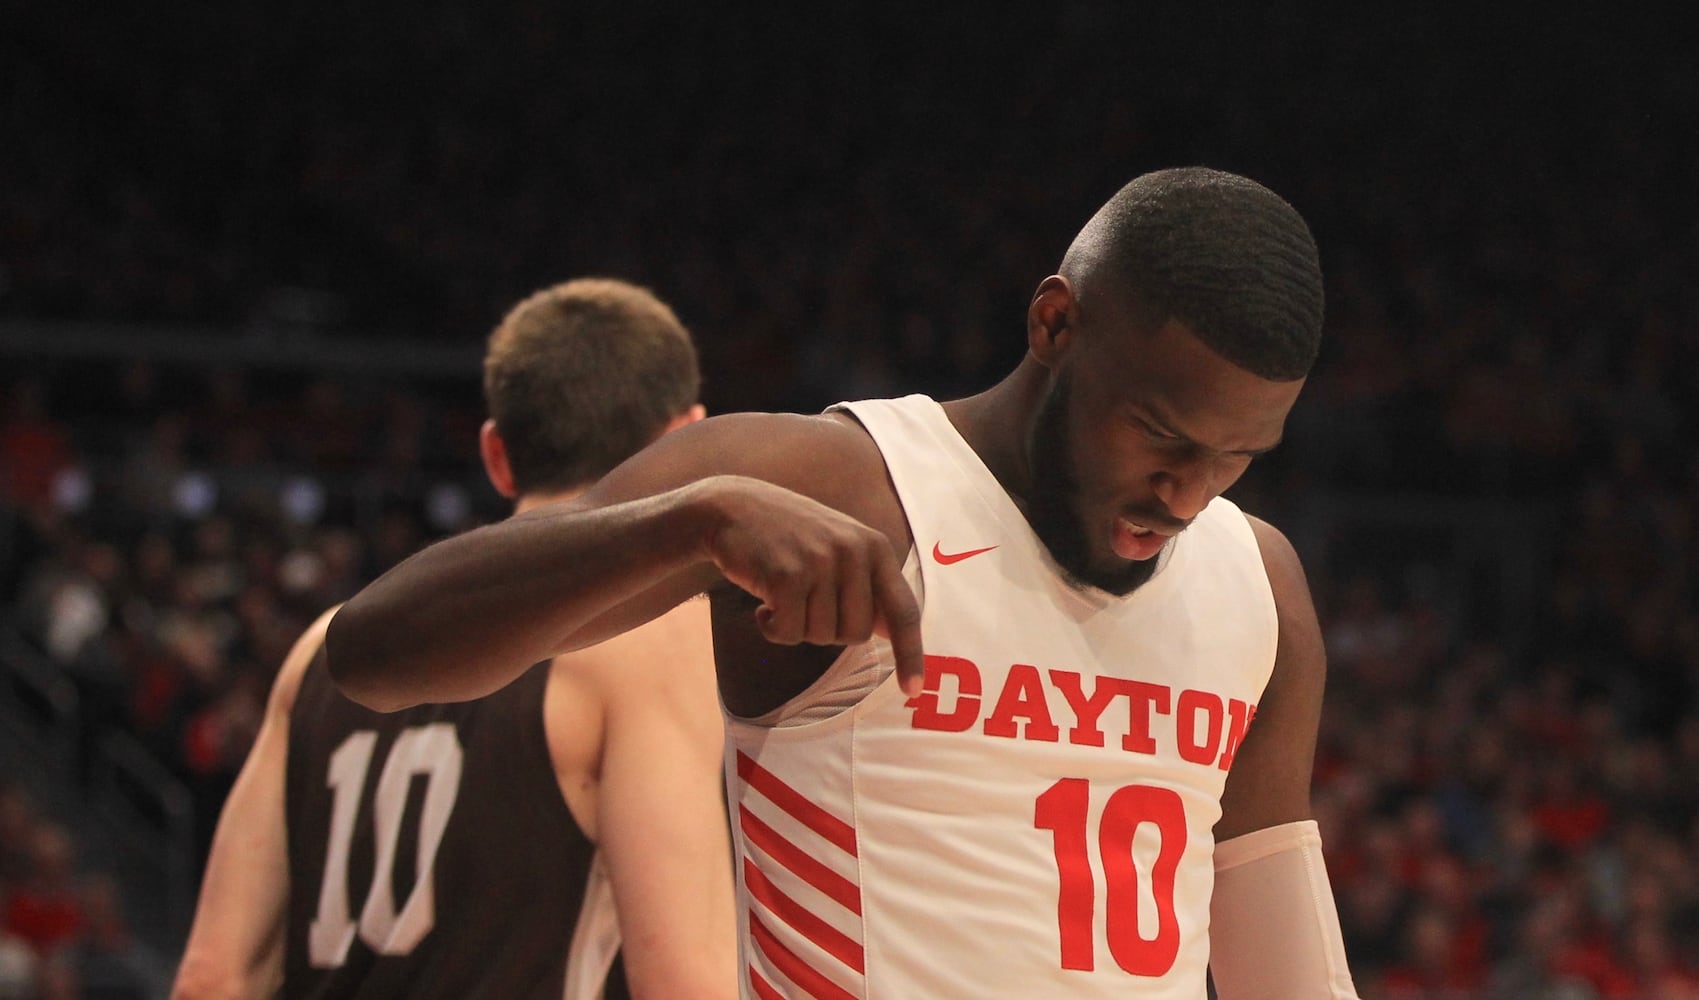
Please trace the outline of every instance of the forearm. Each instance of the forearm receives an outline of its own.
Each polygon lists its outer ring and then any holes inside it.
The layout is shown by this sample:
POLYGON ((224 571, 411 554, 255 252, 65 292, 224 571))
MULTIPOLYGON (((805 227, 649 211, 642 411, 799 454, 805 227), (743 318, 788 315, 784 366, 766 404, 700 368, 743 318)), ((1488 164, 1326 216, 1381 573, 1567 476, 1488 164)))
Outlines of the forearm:
POLYGON ((636 999, 687 997, 697 1000, 734 1000, 738 994, 737 938, 733 872, 721 766, 722 728, 714 696, 711 653, 705 636, 698 644, 670 643, 673 653, 656 652, 641 666, 647 691, 661 687, 663 673, 674 673, 666 693, 650 697, 625 697, 610 715, 601 786, 599 845, 615 895, 623 939, 622 954, 631 994, 636 999), (683 673, 659 657, 691 656, 683 673))
MULTIPOLYGON (((460 701, 485 695, 509 683, 531 665, 557 653, 607 637, 585 634, 585 628, 621 605, 695 569, 710 568, 704 539, 713 531, 715 500, 726 484, 711 479, 631 502, 587 509, 569 503, 543 508, 440 542, 403 561, 350 600, 331 622, 326 645, 330 672, 347 695, 375 709, 389 711, 424 702, 460 701)), ((657 614, 689 593, 659 595, 647 615, 657 614)))
POLYGON ((1211 905, 1211 971, 1221 1000, 1301 1000, 1354 1000, 1357 996, 1345 957, 1340 923, 1321 852, 1320 834, 1314 821, 1301 821, 1256 831, 1217 845, 1216 886, 1211 905))

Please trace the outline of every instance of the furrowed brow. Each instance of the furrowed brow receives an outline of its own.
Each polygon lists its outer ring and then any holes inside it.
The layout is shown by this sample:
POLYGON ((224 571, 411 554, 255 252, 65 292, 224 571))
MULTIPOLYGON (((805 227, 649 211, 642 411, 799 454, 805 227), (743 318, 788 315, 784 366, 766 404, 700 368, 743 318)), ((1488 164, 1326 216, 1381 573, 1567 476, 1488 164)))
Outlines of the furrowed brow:
POLYGON ((1180 430, 1171 418, 1155 403, 1147 402, 1139 406, 1147 420, 1159 430, 1193 447, 1222 454, 1255 458, 1270 453, 1283 442, 1283 434, 1276 437, 1274 441, 1266 445, 1247 449, 1217 449, 1199 442, 1190 434, 1180 430))

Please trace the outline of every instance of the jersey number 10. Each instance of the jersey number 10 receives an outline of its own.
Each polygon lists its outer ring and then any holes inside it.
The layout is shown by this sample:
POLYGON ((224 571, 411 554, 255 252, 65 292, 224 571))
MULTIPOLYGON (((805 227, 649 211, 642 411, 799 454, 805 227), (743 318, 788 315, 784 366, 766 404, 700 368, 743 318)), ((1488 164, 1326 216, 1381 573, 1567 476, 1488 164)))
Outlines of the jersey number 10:
MULTIPOLYGON (((1104 804, 1098 824, 1098 850, 1105 878, 1107 942, 1111 956, 1122 970, 1133 975, 1152 977, 1167 974, 1177 958, 1180 937, 1174 899, 1176 873, 1187 841, 1187 824, 1182 799, 1170 788, 1131 784, 1115 790, 1104 804), (1134 839, 1141 825, 1154 825, 1161 844, 1149 872, 1149 897, 1155 908, 1155 937, 1147 939, 1140 935, 1140 875, 1133 857, 1134 839)), ((1064 778, 1036 798, 1034 827, 1051 831, 1059 878, 1058 913, 1061 964, 1064 969, 1089 971, 1095 968, 1095 932, 1096 893, 1088 834, 1090 783, 1083 778, 1064 778)))
POLYGON ((359 807, 378 733, 361 729, 347 737, 330 757, 326 783, 333 793, 332 814, 317 913, 308 931, 308 954, 313 968, 335 968, 344 964, 355 933, 378 955, 408 954, 434 926, 434 860, 456 800, 463 766, 463 752, 452 723, 435 723, 404 730, 390 749, 376 785, 373 806, 375 857, 373 877, 356 924, 352 918, 348 895, 349 853, 359 807), (415 775, 428 778, 418 826, 416 877, 412 890, 399 909, 394 898, 393 871, 409 788, 415 775))

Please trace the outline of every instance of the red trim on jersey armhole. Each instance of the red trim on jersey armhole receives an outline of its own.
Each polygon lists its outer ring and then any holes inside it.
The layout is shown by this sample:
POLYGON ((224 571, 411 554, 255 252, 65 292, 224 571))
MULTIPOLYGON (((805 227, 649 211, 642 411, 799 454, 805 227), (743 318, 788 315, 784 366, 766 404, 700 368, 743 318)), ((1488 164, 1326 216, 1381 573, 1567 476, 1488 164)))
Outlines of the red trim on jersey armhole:
POLYGON ((763 768, 744 752, 739 751, 737 757, 738 774, 748 786, 756 790, 786 813, 852 856, 857 856, 856 836, 854 827, 835 816, 797 791, 771 772, 763 768))

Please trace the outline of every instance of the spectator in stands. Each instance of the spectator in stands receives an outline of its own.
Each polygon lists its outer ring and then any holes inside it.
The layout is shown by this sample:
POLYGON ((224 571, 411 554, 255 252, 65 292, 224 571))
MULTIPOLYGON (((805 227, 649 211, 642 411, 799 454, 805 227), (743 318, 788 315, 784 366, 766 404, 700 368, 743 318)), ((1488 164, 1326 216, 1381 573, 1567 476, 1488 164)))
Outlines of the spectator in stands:
POLYGON ((82 932, 85 918, 75 879, 75 846, 69 833, 57 824, 43 822, 36 826, 31 847, 31 870, 25 880, 14 887, 6 901, 3 929, 34 947, 38 955, 47 956, 82 932))

